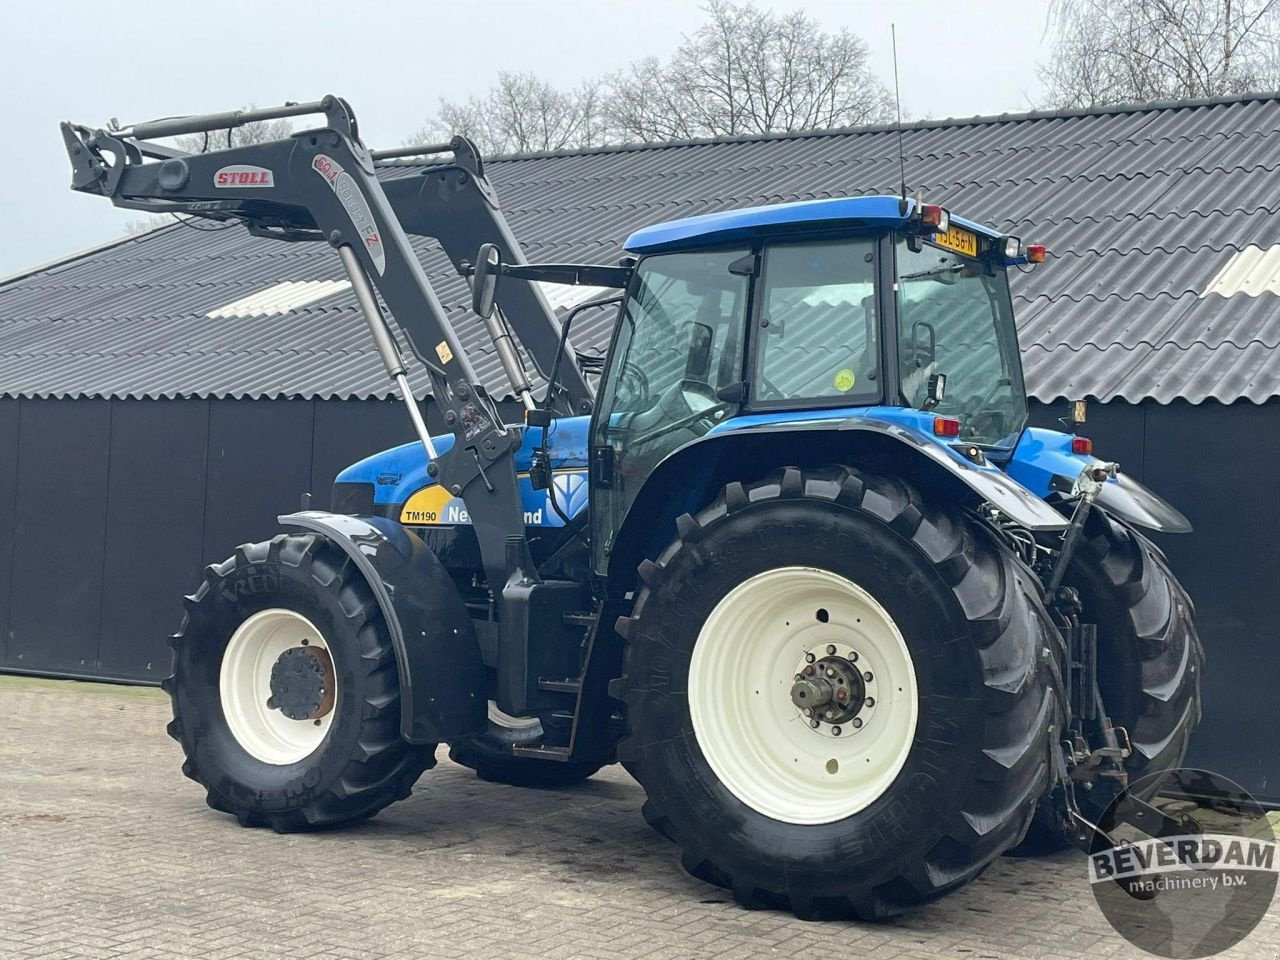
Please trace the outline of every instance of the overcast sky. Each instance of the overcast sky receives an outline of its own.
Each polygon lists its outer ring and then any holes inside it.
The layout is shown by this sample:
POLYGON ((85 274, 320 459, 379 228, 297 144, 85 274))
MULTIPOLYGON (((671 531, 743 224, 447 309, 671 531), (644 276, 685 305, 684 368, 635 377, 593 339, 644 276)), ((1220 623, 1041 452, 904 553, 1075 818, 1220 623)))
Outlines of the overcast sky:
MULTIPOLYGON (((535 72, 562 86, 608 72, 635 57, 668 54, 699 20, 696 4, 685 0, 469 0, 401 2, 386 0, 218 0, 208 3, 48 0, 4 5, 0 86, 6 93, 0 166, 0 277, 118 237, 133 215, 100 198, 73 194, 57 122, 66 119, 98 127, 114 116, 124 124, 164 116, 315 99, 329 92, 348 97, 358 114, 364 140, 372 147, 399 145, 434 110, 439 97, 461 99, 487 91, 500 69, 535 72)), ((893 81, 889 22, 897 20, 903 109, 909 117, 966 116, 1032 109, 1039 98, 1038 64, 1044 61, 1045 1, 914 0, 907 4, 870 0, 810 0, 806 3, 759 1, 779 11, 802 7, 829 29, 847 26, 870 44, 875 69, 886 83, 893 81)))

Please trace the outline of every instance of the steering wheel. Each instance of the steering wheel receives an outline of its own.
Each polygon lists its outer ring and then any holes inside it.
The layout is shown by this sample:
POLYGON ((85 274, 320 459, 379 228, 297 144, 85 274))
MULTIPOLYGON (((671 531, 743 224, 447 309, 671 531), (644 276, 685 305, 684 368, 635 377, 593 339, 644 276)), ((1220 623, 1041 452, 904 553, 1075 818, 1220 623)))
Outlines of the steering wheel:
POLYGON ((620 370, 618 384, 619 388, 624 388, 637 398, 633 405, 635 409, 643 409, 650 396, 650 388, 648 378, 640 367, 628 361, 624 361, 620 370))
POLYGON ((720 400, 710 385, 700 381, 686 379, 678 382, 662 399, 657 406, 667 411, 678 402, 689 412, 632 438, 631 442, 640 445, 675 431, 708 420, 707 430, 719 419, 719 415, 731 409, 732 404, 720 400))

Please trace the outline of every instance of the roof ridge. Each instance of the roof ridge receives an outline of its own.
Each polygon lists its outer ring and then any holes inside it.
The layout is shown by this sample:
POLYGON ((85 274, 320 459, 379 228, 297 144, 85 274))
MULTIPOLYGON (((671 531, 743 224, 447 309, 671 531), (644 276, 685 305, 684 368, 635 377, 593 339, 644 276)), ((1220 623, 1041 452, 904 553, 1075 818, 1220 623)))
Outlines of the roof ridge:
MULTIPOLYGON (((1121 103, 1082 108, 1048 109, 1010 113, 916 120, 901 124, 905 132, 1022 122, 1045 119, 1071 119, 1096 116, 1149 113, 1213 106, 1228 106, 1242 103, 1280 100, 1280 90, 1243 93, 1211 97, 1121 103)), ((699 146, 763 142, 779 140, 802 140, 897 131, 895 122, 844 127, 731 135, 678 140, 625 143, 546 151, 536 151, 486 155, 485 163, 506 162, 651 151, 699 146)), ((419 168, 435 166, 442 162, 408 158, 379 163, 378 166, 419 168)))
POLYGON ((0 278, 0 288, 56 267, 60 267, 134 241, 142 241, 155 234, 170 230, 180 224, 176 223, 170 224, 161 224, 137 233, 129 233, 53 259, 18 271, 0 278))

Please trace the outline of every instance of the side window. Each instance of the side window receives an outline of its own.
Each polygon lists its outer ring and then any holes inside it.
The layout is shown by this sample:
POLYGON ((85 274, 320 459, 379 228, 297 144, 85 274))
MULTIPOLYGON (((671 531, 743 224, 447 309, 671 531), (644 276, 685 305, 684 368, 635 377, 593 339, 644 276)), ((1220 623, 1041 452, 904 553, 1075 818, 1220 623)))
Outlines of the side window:
POLYGON ((763 402, 814 399, 842 399, 856 404, 879 398, 879 355, 875 304, 873 238, 770 246, 765 253, 762 302, 757 329, 757 370, 754 399, 763 402))

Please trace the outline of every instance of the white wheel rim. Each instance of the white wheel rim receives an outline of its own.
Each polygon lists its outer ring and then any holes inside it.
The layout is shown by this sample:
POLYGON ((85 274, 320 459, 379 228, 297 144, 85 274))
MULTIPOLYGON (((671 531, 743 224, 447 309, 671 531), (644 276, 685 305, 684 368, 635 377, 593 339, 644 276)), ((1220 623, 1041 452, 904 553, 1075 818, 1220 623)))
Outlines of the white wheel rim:
POLYGON ((918 689, 910 652, 894 620, 864 588, 830 571, 804 567, 781 567, 753 576, 730 591, 714 608, 701 629, 691 658, 687 691, 692 723, 699 747, 717 777, 739 800, 763 815, 786 823, 815 824, 834 822, 859 812, 880 797, 898 776, 910 752, 918 718, 918 689), (857 652, 856 670, 871 673, 864 692, 874 703, 859 713, 860 728, 844 722, 837 736, 829 723, 816 730, 791 699, 792 685, 809 652, 825 655, 831 645, 842 658, 857 652))
POLYGON ((294 720, 270 706, 272 669, 280 655, 294 647, 307 646, 318 648, 328 657, 330 650, 321 632, 305 617, 289 609, 273 608, 258 612, 245 620, 232 635, 224 652, 220 670, 219 689, 223 713, 231 732, 241 747, 258 760, 275 765, 294 764, 315 752, 329 732, 341 693, 334 679, 333 707, 316 719, 294 720))

